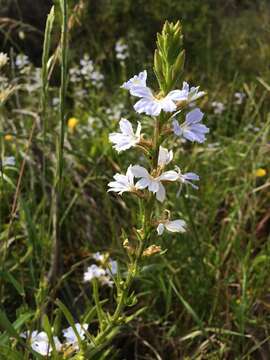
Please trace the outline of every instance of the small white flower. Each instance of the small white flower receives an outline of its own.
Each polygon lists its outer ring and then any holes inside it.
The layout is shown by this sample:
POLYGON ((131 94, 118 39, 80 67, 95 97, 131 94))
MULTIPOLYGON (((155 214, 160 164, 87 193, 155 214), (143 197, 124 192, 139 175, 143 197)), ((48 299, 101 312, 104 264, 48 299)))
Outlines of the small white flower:
POLYGON ((92 281, 95 278, 99 278, 106 275, 106 274, 105 270, 101 267, 98 266, 94 264, 91 265, 91 266, 87 268, 87 270, 84 274, 84 282, 92 281))
POLYGON ((78 338, 75 332, 72 327, 68 327, 68 328, 63 330, 63 335, 66 341, 65 342, 66 345, 71 346, 75 349, 73 350, 79 350, 79 340, 83 340, 85 339, 85 330, 86 332, 88 328, 88 324, 82 324, 76 323, 75 325, 79 338, 78 340, 78 338))
POLYGON ((165 227, 169 232, 178 232, 182 233, 186 231, 185 226, 186 228, 186 223, 184 220, 180 220, 180 219, 178 220, 172 220, 174 221, 166 220, 160 222, 157 228, 158 235, 162 235, 164 231, 165 227))
POLYGON ((7 157, 5 157, 2 162, 2 166, 15 166, 15 157, 11 156, 7 157))
POLYGON ((125 89, 130 90, 132 87, 137 86, 141 86, 146 87, 147 71, 145 70, 136 75, 126 82, 124 82, 124 83, 121 87, 125 89))
POLYGON ((100 71, 96 70, 92 72, 90 76, 90 78, 93 82, 95 84, 101 83, 104 79, 104 76, 100 71))
POLYGON ((240 105, 242 104, 244 99, 245 99, 246 96, 245 93, 241 92, 237 92, 234 94, 235 100, 235 104, 240 105))
POLYGON ((118 266, 117 261, 110 259, 108 265, 107 269, 106 267, 106 272, 109 276, 114 275, 118 274, 117 273, 118 266))
POLYGON ((109 140, 114 144, 113 147, 118 152, 120 152, 128 149, 135 146, 140 142, 141 124, 139 121, 136 132, 135 134, 134 132, 131 124, 127 119, 123 118, 120 121, 120 127, 121 133, 113 133, 109 134, 109 140))
POLYGON ((124 43, 123 39, 121 39, 117 41, 115 47, 116 54, 116 58, 121 61, 122 61, 128 58, 129 57, 128 46, 128 45, 124 43))
MULTIPOLYGON (((24 338, 29 338, 30 344, 33 350, 42 355, 47 356, 45 355, 50 355, 52 351, 52 347, 49 343, 49 339, 47 334, 44 332, 39 332, 35 330, 30 335, 30 332, 28 331, 19 335, 24 338)), ((56 351, 60 351, 62 347, 62 345, 59 340, 55 335, 53 338, 56 350, 56 351)))
POLYGON ((176 171, 172 171, 175 173, 177 173, 178 177, 178 181, 183 184, 188 184, 192 186, 193 188, 198 189, 198 186, 195 185, 191 182, 194 181, 199 181, 200 179, 200 177, 196 174, 192 172, 185 173, 183 174, 180 169, 180 168, 176 166, 176 171))
POLYGON ((6 53, 0 52, 0 68, 4 66, 8 63, 9 59, 6 53))
POLYGON ((76 66, 74 67, 69 69, 70 81, 74 83, 77 83, 81 81, 81 77, 80 74, 81 76, 80 70, 78 66, 76 66))
POLYGON ((101 252, 97 252, 93 254, 92 257, 93 259, 97 261, 102 263, 102 261, 103 263, 105 259, 105 255, 100 253, 101 252))
POLYGON ((162 181, 177 181, 179 176, 177 172, 173 171, 167 171, 156 177, 151 176, 149 173, 144 167, 137 165, 136 165, 132 167, 132 172, 134 176, 140 178, 140 179, 136 184, 136 185, 139 189, 143 189, 148 188, 149 191, 154 193, 155 194, 158 201, 162 202, 164 201, 166 196, 166 192, 164 187, 162 183, 162 181))
POLYGON ((225 109, 225 105, 221 102, 215 101, 211 103, 212 106, 214 110, 215 115, 216 114, 221 114, 223 113, 225 109))
POLYGON ((190 141, 196 141, 200 143, 203 143, 206 139, 205 134, 209 132, 209 129, 204 125, 201 122, 204 115, 200 110, 201 109, 197 108, 191 111, 186 115, 184 123, 180 125, 176 119, 173 120, 173 130, 175 134, 175 135, 184 137, 186 139, 190 141))
POLYGON ((88 78, 89 74, 90 74, 94 71, 94 67, 93 62, 90 58, 88 54, 84 54, 84 55, 83 59, 80 60, 81 70, 80 68, 80 73, 87 78, 88 78))
POLYGON ((57 97, 53 97, 52 100, 52 105, 53 107, 57 107, 59 105, 60 101, 61 100, 57 97))
POLYGON ((16 66, 20 69, 24 68, 26 66, 30 63, 29 60, 29 59, 26 55, 22 54, 18 54, 15 61, 16 66))
POLYGON ((162 167, 162 168, 164 167, 171 162, 173 158, 173 154, 172 150, 168 151, 167 149, 160 146, 159 150, 158 161, 158 166, 162 167))
POLYGON ((134 185, 134 176, 131 170, 132 169, 132 165, 130 165, 127 170, 126 175, 120 174, 119 173, 114 175, 114 179, 116 180, 111 182, 107 185, 111 188, 107 191, 109 192, 111 191, 116 192, 120 195, 121 195, 125 192, 134 192, 138 189, 137 185, 138 184, 134 185))
POLYGON ((192 103, 197 100, 201 97, 205 95, 205 92, 203 91, 199 91, 199 86, 197 87, 192 87, 190 88, 189 84, 187 82, 183 82, 182 92, 183 90, 185 93, 186 99, 184 99, 190 103, 192 103))

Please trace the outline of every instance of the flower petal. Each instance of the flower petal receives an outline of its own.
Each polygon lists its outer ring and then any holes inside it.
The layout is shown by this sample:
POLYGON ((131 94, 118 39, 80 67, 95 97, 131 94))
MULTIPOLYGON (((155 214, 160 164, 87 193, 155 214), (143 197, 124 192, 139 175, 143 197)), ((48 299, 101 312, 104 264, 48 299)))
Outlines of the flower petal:
POLYGON ((136 165, 132 166, 131 170, 134 176, 137 177, 149 178, 149 174, 147 170, 143 167, 139 165, 136 165))
POLYGON ((136 188, 141 190, 147 188, 149 186, 150 180, 146 178, 141 178, 140 180, 136 182, 136 188))
POLYGON ((182 101, 187 100, 188 96, 188 91, 184 89, 180 90, 174 90, 169 92, 167 96, 169 98, 174 101, 182 101))
POLYGON ((174 181, 178 180, 179 176, 179 175, 176 171, 172 170, 168 170, 170 171, 167 171, 160 175, 159 180, 168 181, 174 181))
POLYGON ((159 236, 163 234, 164 230, 164 225, 165 224, 161 223, 157 226, 157 232, 159 236))
POLYGON ((172 123, 173 125, 173 131, 175 135, 180 136, 181 136, 183 132, 180 125, 179 124, 179 123, 175 118, 172 123))
POLYGON ((131 124, 127 119, 123 118, 122 118, 119 123, 120 127, 122 133, 126 135, 134 135, 134 132, 131 124))
POLYGON ((153 99, 154 97, 152 93, 151 89, 145 86, 133 86, 130 90, 130 94, 137 97, 153 99))
POLYGON ((164 202, 166 196, 166 192, 164 187, 162 183, 159 183, 159 187, 157 192, 156 193, 156 197, 158 201, 163 202, 164 202))
POLYGON ((171 232, 180 232, 182 233, 186 231, 185 226, 186 228, 186 222, 184 220, 180 220, 180 219, 178 220, 168 221, 165 225, 166 229, 171 232))
POLYGON ((173 153, 172 150, 169 151, 165 148, 161 146, 160 146, 159 150, 158 161, 158 166, 159 166, 163 167, 171 162, 173 157, 173 153))
POLYGON ((177 107, 175 103, 174 103, 172 99, 171 100, 168 94, 165 98, 159 101, 162 109, 163 110, 166 112, 171 112, 175 111, 177 107))
POLYGON ((195 108, 195 109, 189 112, 186 116, 186 122, 189 126, 192 123, 197 123, 201 121, 204 115, 204 114, 199 108, 195 108))

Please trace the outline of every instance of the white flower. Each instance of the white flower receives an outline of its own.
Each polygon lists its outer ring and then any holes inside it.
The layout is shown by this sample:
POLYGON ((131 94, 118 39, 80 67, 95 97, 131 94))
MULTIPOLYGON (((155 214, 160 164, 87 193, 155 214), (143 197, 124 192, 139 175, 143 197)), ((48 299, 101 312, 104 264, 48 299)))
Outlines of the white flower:
POLYGON ((9 59, 6 53, 0 52, 0 68, 4 66, 8 63, 9 59))
POLYGON ((205 134, 209 132, 209 130, 206 126, 201 123, 201 121, 204 115, 200 110, 201 109, 197 108, 188 113, 185 118, 185 122, 182 124, 180 126, 178 122, 175 118, 173 121, 173 130, 176 136, 182 136, 186 139, 192 141, 196 141, 200 143, 203 143, 206 139, 205 134))
POLYGON ((90 75, 90 79, 94 82, 92 83, 97 84, 103 81, 104 80, 104 76, 100 71, 97 70, 93 71, 90 75))
POLYGON ((215 115, 216 114, 222 114, 225 109, 225 105, 221 102, 219 102, 215 101, 211 103, 212 106, 214 110, 215 115))
POLYGON ((111 287, 113 285, 113 281, 110 279, 111 275, 114 275, 117 270, 116 268, 117 264, 114 263, 111 259, 108 266, 105 270, 103 267, 98 266, 94 264, 87 268, 87 270, 84 274, 84 282, 90 282, 94 279, 98 279, 101 284, 103 285, 107 285, 111 287))
POLYGON ((5 157, 2 162, 2 166, 15 166, 15 157, 11 156, 7 157, 5 157))
POLYGON ((169 232, 178 232, 182 233, 186 231, 185 226, 186 228, 186 223, 184 220, 180 220, 180 219, 178 220, 172 220, 174 221, 166 220, 160 222, 157 228, 158 235, 162 235, 164 231, 165 227, 169 232))
POLYGON ((57 107, 59 105, 60 101, 61 100, 57 97, 53 97, 52 100, 52 105, 53 107, 57 107))
POLYGON ((136 75, 126 82, 124 82, 124 83, 121 87, 125 89, 130 90, 132 87, 137 86, 141 86, 145 87, 146 86, 147 72, 145 69, 142 73, 141 71, 138 75, 136 75))
MULTIPOLYGON (((176 102, 180 101, 187 100, 189 92, 186 85, 182 90, 175 90, 171 91, 164 97, 155 97, 152 92, 150 88, 146 86, 147 73, 145 69, 144 71, 135 76, 128 81, 123 84, 122 87, 129 90, 130 94, 137 97, 142 98, 134 105, 134 109, 139 113, 144 113, 151 116, 158 116, 162 110, 166 112, 174 112, 177 108, 176 102)), ((194 93, 193 100, 197 95, 197 99, 199 94, 197 94, 198 88, 192 88, 194 93)))
POLYGON ((173 154, 172 150, 168 151, 167 149, 160 146, 159 150, 158 161, 158 166, 162 167, 162 168, 164 167, 171 162, 173 158, 173 154))
POLYGON ((205 93, 204 91, 199 91, 199 86, 197 87, 192 87, 190 88, 189 84, 187 82, 183 82, 182 92, 183 90, 185 93, 186 99, 184 99, 190 103, 191 103, 195 101, 206 94, 205 93))
POLYGON ((99 278, 106 275, 106 273, 104 269, 94 264, 91 265, 91 266, 87 268, 87 270, 84 274, 84 282, 92 281, 95 278, 99 278))
POLYGON ((134 176, 131 170, 132 169, 132 165, 130 165, 127 170, 126 175, 120 174, 119 173, 114 175, 114 179, 116 180, 111 182, 107 185, 111 188, 107 191, 109 192, 111 191, 116 192, 120 195, 121 195, 125 192, 134 192, 138 189, 137 185, 138 184, 134 185, 134 176))
POLYGON ((80 72, 83 76, 87 77, 94 71, 94 67, 93 62, 90 58, 88 54, 84 54, 83 60, 82 58, 80 61, 81 68, 80 72))
POLYGON ((180 168, 176 166, 176 171, 172 171, 177 174, 178 178, 177 178, 180 183, 187 184, 191 185, 193 188, 198 189, 198 186, 194 185, 191 181, 199 181, 200 179, 198 175, 192 172, 185 173, 183 174, 180 169, 180 168))
POLYGON ((104 262, 105 258, 105 255, 100 253, 101 252, 97 252, 93 254, 92 257, 93 259, 100 262, 104 262))
POLYGON ((108 265, 107 269, 106 267, 106 272, 109 276, 114 275, 118 274, 117 273, 118 266, 117 261, 110 259, 108 265))
POLYGON ((74 83, 80 82, 81 80, 80 73, 81 75, 80 70, 78 66, 76 66, 74 67, 69 69, 70 81, 74 83))
POLYGON ((235 104, 240 105, 242 104, 245 97, 246 97, 245 93, 241 92, 237 92, 234 94, 235 100, 235 104))
POLYGON ((79 340, 85 340, 85 330, 86 332, 88 328, 88 324, 82 324, 76 323, 75 326, 76 329, 79 337, 79 339, 78 338, 75 332, 72 327, 68 327, 68 328, 63 330, 63 335, 66 341, 65 342, 66 345, 71 346, 76 350, 79 350, 79 340))
POLYGON ((183 100, 183 94, 182 90, 175 90, 171 91, 164 97, 158 98, 154 96, 150 88, 143 86, 133 86, 130 90, 131 95, 142 98, 137 102, 135 103, 134 108, 138 113, 144 113, 151 116, 158 116, 162 110, 166 112, 171 112, 176 111, 177 107, 175 103, 176 102, 183 100))
POLYGON ((20 69, 24 68, 24 67, 30 63, 29 60, 29 59, 26 55, 22 54, 18 54, 15 61, 16 66, 20 69))
POLYGON ((113 133, 109 134, 109 140, 114 144, 113 147, 118 152, 120 152, 128 149, 135 146, 140 142, 141 124, 139 121, 136 132, 135 134, 134 132, 131 124, 127 119, 123 118, 120 121, 120 127, 121 133, 113 133))
MULTIPOLYGON (((49 339, 47 334, 44 332, 39 332, 35 330, 31 333, 28 331, 19 335, 24 338, 29 338, 30 344, 33 350, 42 355, 47 356, 45 355, 50 355, 52 351, 52 347, 49 343, 49 339), (30 339, 29 336, 29 334, 30 335, 30 339)), ((59 340, 55 335, 53 338, 56 350, 56 351, 60 351, 62 347, 62 345, 59 340)))
POLYGON ((122 39, 121 39, 117 41, 115 47, 116 54, 116 58, 121 61, 122 61, 128 58, 129 56, 128 47, 127 43, 126 45, 122 39))
POLYGON ((139 189, 143 189, 148 188, 149 191, 154 193, 155 194, 158 201, 162 202, 164 201, 166 196, 166 192, 164 187, 162 183, 162 181, 175 181, 178 179, 179 175, 174 171, 167 171, 156 177, 151 176, 149 173, 144 167, 137 165, 136 165, 132 167, 132 172, 134 176, 140 178, 140 179, 136 184, 136 185, 139 189))

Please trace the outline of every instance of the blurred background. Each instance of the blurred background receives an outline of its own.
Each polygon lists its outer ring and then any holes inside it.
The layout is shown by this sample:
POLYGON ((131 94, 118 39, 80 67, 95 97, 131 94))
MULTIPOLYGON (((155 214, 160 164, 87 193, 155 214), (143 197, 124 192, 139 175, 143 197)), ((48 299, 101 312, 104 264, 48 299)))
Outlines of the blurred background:
MULTIPOLYGON (((156 36, 166 21, 182 21, 186 59, 183 79, 208 92, 199 105, 205 114, 204 123, 211 129, 207 143, 194 145, 173 142, 175 157, 184 169, 198 173, 201 179, 199 192, 187 189, 175 203, 168 201, 168 206, 189 223, 189 230, 186 235, 167 236, 161 246, 168 251, 164 256, 157 256, 144 266, 141 279, 136 282, 134 289, 138 295, 138 308, 147 304, 148 310, 132 322, 114 343, 117 359, 270 359, 270 353, 270 236, 269 180, 270 162, 269 130, 270 126, 270 4, 269 0, 78 0, 69 0, 69 78, 67 108, 67 135, 65 149, 64 207, 62 237, 62 274, 66 274, 55 294, 69 307, 75 318, 79 318, 89 303, 82 280, 83 269, 93 251, 108 251, 124 265, 126 258, 122 247, 121 228, 131 227, 137 219, 132 199, 107 195, 107 185, 113 175, 138 160, 132 153, 117 155, 108 142, 108 134, 116 129, 121 115, 135 122, 139 119, 132 107, 132 99, 119 88, 122 83, 144 69, 148 69, 150 85, 157 87, 152 70, 156 36)), ((60 69, 56 65, 50 79, 47 143, 42 142, 40 111, 41 61, 46 17, 54 2, 46 0, 0 0, 0 49, 8 54, 10 61, 0 79, 0 93, 5 100, 1 110, 1 154, 16 157, 16 166, 6 170, 1 205, 1 236, 5 238, 14 193, 22 160, 26 161, 16 215, 8 243, 7 268, 23 288, 23 294, 8 280, 0 300, 11 319, 38 308, 44 299, 42 279, 49 268, 51 231, 49 213, 53 185, 50 181, 55 167, 55 135, 58 130, 58 116, 60 69), (42 157, 46 154, 46 194, 42 189, 42 157), (33 118, 37 122, 33 138, 29 139, 33 126, 33 118), (11 84, 13 91, 6 97, 7 84, 11 84)), ((57 14, 51 49, 52 55, 59 44, 60 18, 58 5, 55 0, 57 14)), ((104 295, 112 299, 110 290, 104 289, 104 295)), ((143 125, 148 118, 142 118, 143 125)))
MULTIPOLYGON (((194 73, 199 66, 200 81, 215 83, 215 76, 224 81, 231 81, 236 75, 241 81, 253 78, 259 75, 268 75, 269 67, 269 2, 265 0, 234 0, 216 1, 212 0, 194 1, 146 1, 115 0, 83 1, 70 0, 70 6, 76 8, 74 14, 74 23, 71 34, 71 41, 72 47, 75 51, 70 55, 79 58, 87 51, 96 60, 107 68, 115 66, 114 48, 117 40, 123 38, 130 47, 128 66, 138 67, 152 60, 152 54, 155 47, 154 37, 161 28, 165 20, 175 21, 181 19, 185 34, 185 47, 187 51, 187 71, 194 73)), ((40 65, 42 49, 42 39, 47 15, 54 1, 46 0, 37 0, 33 2, 29 0, 1 0, 1 45, 3 50, 7 50, 12 46, 16 52, 24 52, 35 64, 40 65)))

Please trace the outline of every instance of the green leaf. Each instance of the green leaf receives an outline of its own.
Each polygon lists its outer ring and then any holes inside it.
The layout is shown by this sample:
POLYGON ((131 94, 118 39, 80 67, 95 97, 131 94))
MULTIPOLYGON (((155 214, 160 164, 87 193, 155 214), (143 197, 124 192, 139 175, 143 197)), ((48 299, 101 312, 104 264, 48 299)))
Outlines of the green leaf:
POLYGON ((203 323, 196 313, 185 299, 181 296, 179 292, 176 288, 174 284, 170 278, 169 281, 174 291, 178 298, 181 302, 187 311, 192 317, 199 327, 204 335, 207 336, 203 323))
POLYGON ((4 278, 7 282, 10 282, 14 287, 16 289, 20 296, 25 296, 25 292, 23 287, 13 276, 10 272, 4 271, 0 271, 0 277, 4 278))
POLYGON ((56 301, 57 306, 60 308, 69 324, 72 328, 73 329, 78 341, 80 348, 81 346, 81 337, 80 337, 75 325, 75 323, 72 315, 65 305, 58 299, 56 301))

